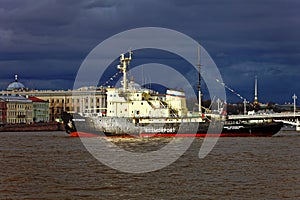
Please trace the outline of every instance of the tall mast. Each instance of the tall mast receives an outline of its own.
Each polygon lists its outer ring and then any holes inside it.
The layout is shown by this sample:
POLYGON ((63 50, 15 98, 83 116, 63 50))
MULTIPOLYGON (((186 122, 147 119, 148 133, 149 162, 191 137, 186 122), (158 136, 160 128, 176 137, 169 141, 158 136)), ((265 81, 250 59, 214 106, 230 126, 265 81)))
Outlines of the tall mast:
POLYGON ((254 100, 254 104, 257 104, 258 102, 258 90, 257 86, 258 88, 257 81, 257 76, 255 76, 255 89, 254 100))
POLYGON ((123 90, 126 91, 127 89, 127 67, 130 63, 131 59, 132 61, 132 55, 133 53, 130 49, 129 53, 129 57, 125 57, 125 55, 123 54, 121 54, 120 59, 120 64, 117 68, 121 70, 122 70, 123 76, 123 90))
POLYGON ((201 100, 202 102, 201 93, 201 75, 200 70, 201 66, 200 59, 200 52, 201 54, 200 49, 201 47, 199 43, 198 46, 198 65, 197 63, 198 67, 198 97, 199 113, 200 117, 202 114, 202 109, 201 100))

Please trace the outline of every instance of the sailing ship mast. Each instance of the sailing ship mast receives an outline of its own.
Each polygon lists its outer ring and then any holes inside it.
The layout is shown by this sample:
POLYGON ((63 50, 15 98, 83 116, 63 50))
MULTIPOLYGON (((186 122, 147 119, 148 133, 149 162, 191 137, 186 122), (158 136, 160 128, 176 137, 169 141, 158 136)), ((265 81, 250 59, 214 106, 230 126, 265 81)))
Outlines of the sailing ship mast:
POLYGON ((201 75, 200 70, 201 66, 200 59, 200 49, 201 47, 199 43, 198 46, 198 65, 197 63, 198 69, 198 99, 199 111, 199 115, 202 116, 202 107, 201 102, 202 100, 201 95, 202 97, 201 90, 201 75))

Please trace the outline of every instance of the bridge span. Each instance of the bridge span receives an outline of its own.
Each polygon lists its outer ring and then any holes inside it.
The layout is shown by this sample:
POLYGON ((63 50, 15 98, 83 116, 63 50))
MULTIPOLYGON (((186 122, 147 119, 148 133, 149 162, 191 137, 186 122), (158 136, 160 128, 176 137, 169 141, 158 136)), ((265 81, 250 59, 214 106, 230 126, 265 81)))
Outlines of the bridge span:
POLYGON ((282 113, 263 114, 239 115, 228 115, 228 119, 231 120, 255 120, 272 119, 277 122, 282 122, 285 124, 287 124, 292 125, 296 127, 296 131, 300 131, 300 112, 295 113, 293 112, 284 112, 282 113))

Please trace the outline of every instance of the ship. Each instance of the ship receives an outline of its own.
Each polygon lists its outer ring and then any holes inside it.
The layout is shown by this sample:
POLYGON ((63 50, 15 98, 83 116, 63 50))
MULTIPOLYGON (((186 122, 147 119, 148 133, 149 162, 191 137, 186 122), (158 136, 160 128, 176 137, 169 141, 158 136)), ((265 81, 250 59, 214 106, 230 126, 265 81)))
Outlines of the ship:
POLYGON ((199 101, 199 112, 192 112, 187 109, 186 95, 184 91, 172 89, 167 89, 164 95, 154 90, 142 87, 132 80, 127 81, 127 68, 132 58, 132 51, 127 54, 121 54, 120 59, 120 63, 117 68, 123 73, 122 87, 106 87, 106 107, 104 112, 87 114, 77 113, 71 113, 63 112, 62 119, 65 125, 66 132, 72 136, 90 136, 145 137, 234 137, 263 136, 271 136, 277 133, 284 124, 280 122, 276 122, 271 119, 246 119, 230 120, 222 113, 202 113, 201 103, 200 78, 200 72, 199 75, 198 95, 199 101))

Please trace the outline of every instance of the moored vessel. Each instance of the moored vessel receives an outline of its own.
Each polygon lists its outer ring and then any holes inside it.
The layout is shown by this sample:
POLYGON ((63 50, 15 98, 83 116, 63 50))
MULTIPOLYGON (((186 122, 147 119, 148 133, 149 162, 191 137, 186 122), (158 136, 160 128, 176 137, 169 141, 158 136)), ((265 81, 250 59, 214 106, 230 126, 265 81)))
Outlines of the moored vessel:
POLYGON ((98 136, 115 136, 146 137, 172 137, 176 136, 185 137, 204 137, 208 136, 212 137, 227 136, 272 136, 280 130, 283 124, 280 122, 275 122, 271 119, 249 120, 251 119, 235 120, 227 120, 225 115, 217 114, 202 114, 201 109, 201 103, 200 80, 199 83, 199 112, 191 112, 187 109, 185 92, 168 88, 165 94, 160 94, 153 90, 142 87, 133 81, 127 81, 127 68, 132 58, 132 52, 129 53, 127 58, 125 54, 121 54, 118 69, 122 71, 123 75, 122 88, 106 88, 106 95, 107 95, 105 111, 100 113, 81 114, 77 113, 71 114, 65 112, 62 117, 67 132, 76 136, 91 134, 98 136))

